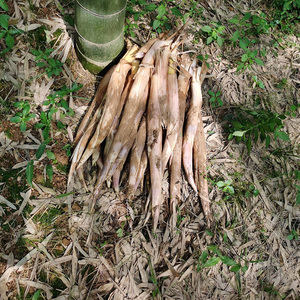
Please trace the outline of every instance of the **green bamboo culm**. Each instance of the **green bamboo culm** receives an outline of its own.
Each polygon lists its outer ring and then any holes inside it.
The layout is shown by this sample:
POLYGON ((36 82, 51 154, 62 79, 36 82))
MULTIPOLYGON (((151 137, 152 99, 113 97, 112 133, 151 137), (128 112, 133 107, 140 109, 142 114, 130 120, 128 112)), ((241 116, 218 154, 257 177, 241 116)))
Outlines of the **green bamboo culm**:
POLYGON ((98 73, 103 69, 114 59, 120 54, 124 46, 124 26, 125 16, 126 0, 75 0, 75 27, 77 32, 76 49, 79 59, 84 67, 91 72, 95 74, 98 73))

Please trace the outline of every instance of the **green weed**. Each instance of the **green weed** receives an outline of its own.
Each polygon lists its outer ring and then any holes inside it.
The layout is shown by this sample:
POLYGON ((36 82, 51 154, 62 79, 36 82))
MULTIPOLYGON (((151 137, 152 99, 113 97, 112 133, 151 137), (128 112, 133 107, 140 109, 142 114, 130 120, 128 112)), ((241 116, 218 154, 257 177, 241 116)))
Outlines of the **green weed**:
MULTIPOLYGON (((4 39, 4 43, 6 47, 2 50, 0 52, 0 57, 8 52, 14 47, 15 43, 14 36, 20 34, 24 33, 24 31, 17 28, 9 23, 10 16, 7 14, 1 12, 0 17, 0 28, 2 28, 0 32, 0 40, 4 39)), ((9 10, 7 4, 4 0, 0 0, 0 7, 3 11, 8 12, 9 10)))
POLYGON ((22 111, 21 112, 17 112, 14 117, 13 117, 9 120, 14 123, 20 123, 20 128, 21 132, 25 132, 27 127, 27 125, 25 124, 37 116, 36 115, 30 113, 30 105, 28 101, 23 101, 19 102, 15 102, 14 104, 14 108, 15 107, 22 111))
POLYGON ((213 23, 212 26, 207 25, 202 27, 201 30, 207 34, 207 38, 206 43, 209 44, 214 41, 216 41, 219 46, 222 47, 223 43, 224 43, 223 32, 225 30, 225 26, 223 26, 219 23, 213 23))
POLYGON ((209 90, 208 93, 211 97, 210 97, 209 101, 211 104, 213 108, 214 108, 218 107, 223 106, 223 102, 221 98, 220 99, 221 92, 219 91, 216 93, 215 93, 211 90, 209 90))
POLYGON ((240 272, 240 271, 244 273, 248 270, 248 262, 244 260, 242 264, 237 262, 233 259, 225 255, 223 255, 216 245, 211 245, 207 247, 207 250, 203 251, 201 255, 199 256, 197 266, 197 271, 199 272, 204 268, 206 268, 214 266, 220 262, 220 261, 224 264, 230 267, 230 271, 234 272, 235 273, 240 272))
POLYGON ((227 128, 226 128, 229 133, 228 139, 230 140, 235 139, 238 143, 241 141, 245 142, 249 153, 251 150, 253 140, 255 143, 259 140, 264 141, 267 148, 269 147, 271 140, 271 136, 274 136, 275 141, 278 138, 285 141, 289 141, 290 140, 288 136, 282 129, 284 125, 282 121, 287 117, 281 113, 280 115, 271 111, 255 110, 245 110, 240 108, 236 108, 233 112, 226 115, 224 119, 228 121, 227 128))
POLYGON ((297 231, 293 230, 291 230, 291 232, 287 237, 288 240, 297 240, 299 237, 299 235, 297 231))
POLYGON ((221 189, 223 192, 228 193, 233 195, 235 192, 233 185, 232 187, 232 182, 231 180, 227 180, 225 181, 219 181, 216 183, 217 187, 221 189))
MULTIPOLYGON (((181 10, 180 12, 180 7, 174 4, 173 1, 162 1, 158 4, 152 3, 148 3, 144 0, 129 0, 127 6, 127 15, 133 15, 134 21, 137 22, 141 16, 146 14, 151 13, 152 17, 151 26, 155 32, 160 33, 166 30, 170 30, 172 28, 171 24, 173 15, 176 18, 181 18, 185 22, 186 15, 182 15, 181 10)), ((125 31, 126 34, 129 34, 134 37, 134 29, 137 28, 137 24, 133 24, 128 20, 126 20, 125 31)))
POLYGON ((54 75, 58 75, 62 72, 62 68, 63 64, 58 60, 55 59, 50 56, 54 49, 50 48, 47 48, 44 52, 41 50, 31 49, 31 53, 36 56, 35 60, 37 63, 35 64, 39 67, 44 68, 49 78, 53 76, 54 75))
MULTIPOLYGON (((53 169, 52 164, 56 162, 55 155, 53 152, 46 148, 52 141, 51 133, 52 129, 52 123, 54 120, 54 114, 60 111, 60 117, 63 118, 67 115, 71 116, 74 115, 74 111, 69 107, 68 103, 65 99, 66 96, 81 89, 82 85, 75 83, 70 89, 65 86, 61 89, 48 96, 46 101, 42 104, 49 107, 47 110, 40 113, 39 122, 35 124, 34 128, 42 130, 43 141, 37 150, 35 155, 37 160, 41 158, 45 151, 47 156, 51 163, 45 166, 46 174, 50 182, 52 182, 53 176, 53 169)), ((21 101, 14 104, 15 107, 22 111, 17 113, 9 120, 14 123, 20 123, 20 128, 22 132, 26 131, 26 123, 36 117, 36 115, 30 113, 30 105, 28 101, 21 101)), ((27 165, 26 170, 26 177, 30 186, 32 186, 34 167, 34 163, 32 159, 27 165)), ((59 129, 64 129, 65 125, 61 121, 57 121, 56 124, 59 129)), ((67 154, 71 155, 71 147, 68 143, 65 147, 67 154)))

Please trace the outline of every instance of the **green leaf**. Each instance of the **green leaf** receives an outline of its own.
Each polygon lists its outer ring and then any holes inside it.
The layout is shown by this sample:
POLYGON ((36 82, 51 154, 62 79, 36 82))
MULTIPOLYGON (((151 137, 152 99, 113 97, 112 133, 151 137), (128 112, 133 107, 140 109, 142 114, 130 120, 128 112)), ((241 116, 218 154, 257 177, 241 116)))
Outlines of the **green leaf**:
POLYGON ((298 191, 299 193, 300 191, 300 185, 295 185, 298 191))
POLYGON ((158 7, 154 4, 150 4, 146 6, 145 9, 145 10, 151 12, 149 11, 153 11, 158 7))
POLYGON ((279 137, 281 140, 286 141, 290 141, 290 139, 288 135, 286 135, 288 134, 282 131, 276 131, 277 137, 279 137))
POLYGON ((248 60, 248 54, 246 53, 247 54, 243 54, 241 58, 241 61, 244 62, 248 60))
POLYGON ((161 4, 157 9, 158 15, 159 17, 163 17, 166 13, 166 8, 164 4, 161 4))
POLYGON ((218 185, 216 186, 220 188, 225 186, 225 183, 222 181, 218 181, 216 185, 218 185))
POLYGON ((292 234, 291 234, 287 236, 288 241, 289 240, 293 240, 294 239, 294 235, 292 234))
POLYGON ((207 42, 207 44, 210 44, 213 40, 213 38, 212 37, 208 37, 207 42))
POLYGON ((9 120, 14 123, 18 123, 21 122, 22 119, 20 118, 22 117, 16 116, 13 117, 9 120))
POLYGON ((46 65, 47 64, 43 62, 39 62, 35 64, 39 67, 45 67, 46 65))
POLYGON ((9 15, 6 15, 0 14, 0 26, 1 26, 5 29, 7 30, 9 25, 8 21, 9 19, 9 15))
POLYGON ((216 256, 212 257, 203 265, 204 269, 206 267, 211 267, 217 264, 220 260, 220 258, 218 257, 214 257, 216 256))
POLYGON ((230 268, 230 271, 234 272, 238 272, 241 268, 241 265, 237 264, 238 265, 234 265, 234 266, 230 268))
POLYGON ((28 115, 29 119, 31 119, 36 118, 36 114, 30 114, 28 115))
POLYGON ((290 108, 292 112, 296 111, 298 107, 295 105, 291 105, 290 108))
POLYGON ((242 267, 241 270, 244 274, 248 269, 248 265, 247 267, 246 265, 242 267))
POLYGON ((35 124, 34 128, 37 129, 41 129, 47 125, 40 123, 36 123, 38 124, 35 124))
POLYGON ((232 37, 232 39, 234 42, 237 41, 240 36, 240 32, 239 31, 235 31, 232 37))
POLYGON ((154 30, 158 28, 161 24, 160 20, 155 20, 153 23, 153 28, 154 30))
POLYGON ((233 266, 238 264, 234 261, 234 260, 229 257, 225 256, 221 256, 220 258, 223 263, 229 266, 233 266))
POLYGON ((217 43, 221 48, 223 44, 223 39, 219 36, 217 38, 217 43))
POLYGON ((211 231, 207 230, 205 230, 205 233, 209 235, 209 236, 213 236, 213 233, 211 231))
POLYGON ((46 106, 50 104, 50 100, 47 100, 43 102, 43 106, 44 105, 46 106))
POLYGON ((249 11, 247 14, 246 12, 242 20, 249 20, 251 18, 251 14, 249 11))
POLYGON ((173 15, 177 16, 182 17, 182 14, 178 8, 174 7, 175 8, 171 8, 171 11, 173 15))
POLYGON ((4 11, 8 11, 9 9, 5 1, 4 0, 0 0, 0 6, 4 11))
POLYGON ((259 191, 256 189, 254 189, 253 194, 255 197, 259 195, 259 191))
POLYGON ((122 238, 123 236, 123 228, 119 228, 116 232, 118 237, 122 238))
POLYGON ((258 86, 263 89, 265 88, 265 87, 262 81, 258 81, 258 86))
POLYGON ((69 107, 68 102, 66 100, 62 99, 60 104, 61 104, 62 107, 67 111, 69 107))
POLYGON ((298 193, 296 197, 296 205, 299 205, 300 203, 300 193, 298 193))
POLYGON ((147 5, 148 3, 144 0, 140 0, 138 1, 140 5, 147 5))
POLYGON ((39 147, 36 153, 36 158, 39 159, 40 159, 40 158, 43 154, 46 148, 46 144, 44 141, 39 147))
POLYGON ((247 51, 247 47, 244 41, 240 40, 239 42, 239 46, 244 50, 247 51))
POLYGON ((209 33, 213 30, 212 29, 210 26, 204 26, 200 29, 203 31, 209 33))
POLYGON ((58 129, 64 129, 65 127, 65 123, 64 125, 61 121, 57 121, 57 125, 58 129))
POLYGON ((55 160, 55 156, 54 153, 49 150, 47 150, 46 153, 47 153, 47 157, 52 160, 55 160))
POLYGON ((233 24, 235 24, 239 23, 239 19, 235 17, 227 21, 233 24))
POLYGON ((208 251, 206 250, 201 254, 200 259, 202 262, 203 263, 205 263, 207 259, 208 255, 208 251))
POLYGON ((255 56, 254 60, 258 65, 263 66, 264 64, 262 60, 256 57, 255 56))
POLYGON ((266 148, 268 148, 270 144, 270 142, 271 140, 269 135, 267 135, 266 138, 266 143, 265 141, 266 145, 266 148))
POLYGON ((23 101, 21 102, 16 102, 14 103, 14 107, 19 108, 23 106, 23 101))
POLYGON ((7 47, 11 49, 12 47, 13 49, 14 43, 14 38, 9 34, 8 34, 5 39, 5 40, 7 47))
POLYGON ((20 128, 21 132, 25 132, 26 130, 26 124, 23 120, 20 124, 20 128))
POLYGON ((219 256, 219 257, 223 255, 222 254, 221 252, 216 245, 211 245, 206 248, 210 251, 211 251, 219 256))
POLYGON ((227 186, 226 188, 226 192, 227 190, 230 194, 234 194, 235 192, 233 187, 231 186, 227 186))
POLYGON ((39 290, 35 292, 32 298, 32 300, 38 300, 41 292, 41 290, 39 290))
POLYGON ((34 167, 33 160, 32 160, 27 164, 26 171, 26 178, 30 186, 32 186, 33 173, 34 167))
POLYGON ((44 140, 47 140, 49 137, 49 126, 46 126, 43 131, 42 133, 44 140))
POLYGON ((43 123, 47 123, 47 116, 45 112, 43 110, 40 115, 40 117, 43 123))
POLYGON ((245 134, 245 131, 235 131, 235 133, 234 131, 232 135, 234 136, 241 137, 245 134))
POLYGON ((53 169, 52 165, 46 165, 46 173, 48 177, 50 182, 52 182, 53 176, 53 169))
POLYGON ((25 116, 29 113, 30 109, 30 105, 26 105, 23 109, 22 111, 22 115, 25 116))

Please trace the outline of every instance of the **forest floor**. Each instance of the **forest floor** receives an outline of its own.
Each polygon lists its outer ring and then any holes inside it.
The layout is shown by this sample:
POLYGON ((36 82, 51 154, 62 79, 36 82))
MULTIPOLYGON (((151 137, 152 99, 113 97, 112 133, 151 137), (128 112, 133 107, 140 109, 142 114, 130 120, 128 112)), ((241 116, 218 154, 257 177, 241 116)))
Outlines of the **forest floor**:
MULTIPOLYGON (((171 231, 170 218, 165 208, 161 215, 157 232, 152 234, 147 193, 143 189, 130 207, 122 190, 126 185, 126 177, 123 181, 119 195, 109 188, 103 188, 98 209, 91 215, 87 209, 90 196, 77 178, 67 188, 67 181, 73 139, 79 122, 94 95, 100 78, 84 70, 77 59, 74 48, 75 37, 73 0, 8 1, 9 25, 6 30, 2 19, 0 24, 6 35, 0 41, 0 51, 10 48, 0 59, 0 299, 270 299, 300 299, 300 146, 300 51, 299 6, 279 6, 293 1, 218 0, 192 1, 128 1, 125 30, 127 42, 143 44, 161 32, 174 31, 186 22, 186 37, 184 49, 210 66, 209 73, 203 84, 203 116, 208 154, 209 195, 214 218, 213 224, 207 225, 199 200, 182 175, 182 201, 178 204, 176 231, 171 231), (48 112, 52 107, 61 109, 55 114, 55 121, 49 121, 48 112), (42 103, 50 98, 56 91, 55 105, 42 103), (50 129, 47 136, 41 132, 47 125, 50 129), (41 144, 46 146, 41 152, 41 144), (83 84, 79 90, 76 85, 83 84)), ((86 175, 88 187, 91 192, 97 176, 95 169, 86 175)), ((163 190, 167 203, 168 187, 165 179, 163 190)))

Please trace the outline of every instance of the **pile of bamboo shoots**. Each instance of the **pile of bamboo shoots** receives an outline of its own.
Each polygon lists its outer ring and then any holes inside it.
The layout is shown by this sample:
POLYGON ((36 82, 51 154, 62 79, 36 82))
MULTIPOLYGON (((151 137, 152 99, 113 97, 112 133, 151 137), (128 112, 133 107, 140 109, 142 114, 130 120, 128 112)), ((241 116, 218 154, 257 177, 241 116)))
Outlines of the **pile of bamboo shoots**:
POLYGON ((207 71, 206 65, 198 66, 195 60, 191 60, 188 54, 178 52, 178 42, 170 40, 152 39, 142 47, 135 46, 131 47, 117 65, 111 68, 101 81, 96 94, 79 127, 74 141, 75 149, 73 154, 69 177, 69 183, 76 169, 79 179, 84 183, 83 171, 88 159, 98 166, 99 172, 92 196, 92 209, 100 196, 101 188, 105 182, 112 181, 114 189, 118 192, 121 172, 126 170, 128 180, 126 188, 128 199, 132 200, 139 186, 143 184, 144 178, 149 170, 150 182, 149 194, 152 206, 153 230, 157 228, 160 211, 163 203, 162 184, 164 173, 168 171, 170 191, 170 211, 175 212, 176 206, 181 197, 181 175, 182 165, 187 180, 195 192, 199 194, 204 213, 208 222, 212 219, 208 196, 208 187, 206 177, 206 151, 205 138, 201 113, 202 100, 201 85, 207 71))

